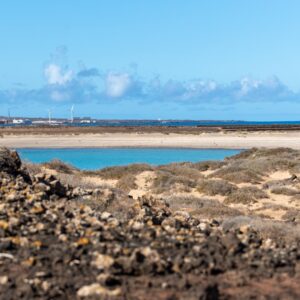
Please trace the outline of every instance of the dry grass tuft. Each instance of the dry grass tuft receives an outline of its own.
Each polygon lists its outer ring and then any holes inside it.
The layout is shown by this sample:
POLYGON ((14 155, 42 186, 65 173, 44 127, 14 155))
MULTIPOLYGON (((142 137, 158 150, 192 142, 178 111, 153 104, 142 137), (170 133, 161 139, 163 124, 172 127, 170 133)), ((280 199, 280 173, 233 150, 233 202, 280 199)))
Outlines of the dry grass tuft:
POLYGON ((122 178, 118 180, 116 187, 127 193, 131 190, 133 189, 137 189, 138 187, 136 183, 136 178, 135 176, 131 174, 128 174, 122 177, 122 178))
POLYGON ((31 175, 35 175, 42 172, 42 166, 39 164, 37 164, 29 162, 23 162, 22 164, 28 171, 31 175))
POLYGON ((190 167, 200 171, 215 170, 225 166, 227 163, 224 161, 204 161, 202 162, 201 162, 190 164, 190 167))
POLYGON ((284 216, 283 215, 283 220, 290 221, 288 222, 293 222, 299 224, 300 224, 300 210, 298 209, 288 209, 284 216))
POLYGON ((76 171, 80 171, 78 169, 71 165, 61 161, 62 160, 56 159, 52 160, 52 161, 42 164, 42 166, 46 167, 46 168, 54 170, 60 173, 72 174, 73 173, 76 171))
POLYGON ((292 157, 299 156, 299 152, 296 150, 289 148, 280 147, 271 149, 265 148, 255 148, 255 147, 248 150, 243 151, 238 154, 232 156, 226 159, 229 160, 227 161, 242 159, 254 159, 262 157, 279 156, 285 156, 292 157))
POLYGON ((215 219, 222 220, 227 217, 230 217, 242 215, 244 214, 240 211, 222 204, 216 200, 204 198, 200 198, 191 196, 171 196, 166 199, 170 206, 171 210, 176 211, 182 209, 188 209, 191 215, 200 219, 215 219))
POLYGON ((263 179, 262 180, 262 175, 250 169, 240 168, 242 167, 236 166, 232 166, 230 165, 228 166, 220 169, 215 172, 208 177, 213 178, 215 177, 224 179, 237 184, 242 183, 251 183, 256 184, 260 183, 263 179))
POLYGON ((156 169, 159 171, 167 172, 168 173, 175 176, 186 177, 186 178, 191 180, 195 180, 195 181, 201 178, 203 178, 203 175, 197 170, 191 167, 189 163, 173 163, 171 164, 158 166, 156 169))
POLYGON ((274 187, 276 188, 271 189, 271 193, 276 194, 289 196, 293 196, 299 194, 300 196, 300 191, 290 188, 286 187, 274 187))
POLYGON ((206 194, 211 196, 218 195, 226 196, 230 194, 238 188, 236 186, 223 180, 200 180, 197 186, 197 191, 201 193, 206 194))
POLYGON ((224 221, 222 225, 224 230, 237 229, 244 225, 249 226, 259 233, 262 238, 269 238, 280 244, 284 241, 293 243, 300 240, 300 224, 291 224, 285 223, 281 221, 268 220, 257 217, 241 216, 236 216, 238 217, 229 218, 224 221))
POLYGON ((191 188, 195 188, 198 182, 193 179, 188 178, 184 176, 174 175, 169 172, 163 171, 159 171, 153 181, 152 185, 152 189, 153 193, 158 194, 160 194, 168 192, 172 192, 172 189, 176 189, 178 191, 186 192, 190 192, 191 188))
POLYGON ((123 166, 109 167, 105 168, 95 171, 84 171, 83 173, 86 175, 99 176, 104 179, 120 179, 125 176, 130 175, 136 175, 140 173, 145 171, 149 171, 153 170, 153 167, 147 164, 129 164, 131 165, 123 166))
POLYGON ((300 182, 297 176, 296 175, 292 175, 291 177, 286 179, 280 180, 275 180, 267 181, 267 182, 263 184, 263 188, 266 189, 280 188, 281 187, 294 186, 300 183, 300 182))
POLYGON ((268 198, 268 195, 262 190, 256 187, 250 186, 248 187, 243 187, 238 189, 234 191, 228 196, 226 198, 224 201, 225 204, 245 204, 243 205, 254 203, 259 199, 268 198))

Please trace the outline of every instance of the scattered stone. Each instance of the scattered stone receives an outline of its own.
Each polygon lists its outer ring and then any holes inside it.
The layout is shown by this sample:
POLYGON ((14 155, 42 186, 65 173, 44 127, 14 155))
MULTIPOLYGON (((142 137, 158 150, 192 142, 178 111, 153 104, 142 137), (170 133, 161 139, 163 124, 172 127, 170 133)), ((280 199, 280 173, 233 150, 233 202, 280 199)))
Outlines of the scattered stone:
POLYGON ((78 290, 77 295, 80 297, 100 296, 109 296, 111 297, 118 296, 121 294, 121 290, 122 289, 118 288, 111 290, 106 288, 102 286, 98 283, 94 283, 90 285, 84 286, 78 290))
POLYGON ((4 285, 7 284, 8 280, 8 276, 0 276, 0 285, 4 285))
MULTIPOLYGON (((54 176, 41 173, 31 177, 33 181, 28 181, 17 155, 1 149, 0 157, 0 299, 72 299, 89 297, 91 299, 186 299, 273 299, 300 299, 300 245, 299 240, 289 244, 276 242, 262 237, 250 227, 241 225, 238 229, 225 230, 217 220, 198 220, 183 211, 172 212, 165 201, 144 197, 133 203, 134 210, 127 215, 102 206, 96 207, 87 205, 81 196, 94 194, 93 190, 86 190, 65 186, 54 176)), ((102 191, 96 191, 101 203, 102 191)))
POLYGON ((95 258, 94 259, 92 262, 92 266, 95 266, 97 269, 102 270, 108 269, 109 267, 113 265, 114 261, 114 260, 111 256, 107 255, 105 255, 98 253, 94 253, 95 258))

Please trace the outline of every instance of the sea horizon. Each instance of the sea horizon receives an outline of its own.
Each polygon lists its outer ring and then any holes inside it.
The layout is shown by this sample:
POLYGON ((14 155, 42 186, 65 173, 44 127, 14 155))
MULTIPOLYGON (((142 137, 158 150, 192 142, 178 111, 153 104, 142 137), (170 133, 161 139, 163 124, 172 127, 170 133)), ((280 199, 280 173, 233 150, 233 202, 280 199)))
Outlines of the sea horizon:
POLYGON ((37 118, 21 117, 11 117, 9 124, 7 117, 0 122, 0 127, 11 127, 26 126, 55 125, 81 127, 93 127, 97 126, 102 127, 110 127, 147 126, 160 126, 164 127, 168 126, 173 127, 213 126, 257 126, 266 125, 273 126, 280 125, 278 126, 287 125, 300 125, 300 120, 296 120, 292 121, 288 120, 263 121, 239 120, 211 120, 177 119, 95 119, 88 117, 75 118, 73 122, 65 118, 53 118, 50 120, 43 118, 35 117, 37 118), (20 123, 16 122, 19 120, 24 121, 20 123), (34 123, 36 122, 43 122, 41 123, 34 123))

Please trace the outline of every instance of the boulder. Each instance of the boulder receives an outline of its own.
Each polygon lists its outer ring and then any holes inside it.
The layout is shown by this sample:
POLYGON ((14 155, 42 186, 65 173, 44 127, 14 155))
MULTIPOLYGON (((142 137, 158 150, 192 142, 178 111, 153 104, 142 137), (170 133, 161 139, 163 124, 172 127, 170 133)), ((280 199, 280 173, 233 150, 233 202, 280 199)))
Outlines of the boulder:
POLYGON ((19 156, 17 152, 16 151, 12 151, 7 148, 3 147, 1 147, 0 150, 0 171, 3 171, 14 175, 19 173, 21 166, 21 161, 19 156))

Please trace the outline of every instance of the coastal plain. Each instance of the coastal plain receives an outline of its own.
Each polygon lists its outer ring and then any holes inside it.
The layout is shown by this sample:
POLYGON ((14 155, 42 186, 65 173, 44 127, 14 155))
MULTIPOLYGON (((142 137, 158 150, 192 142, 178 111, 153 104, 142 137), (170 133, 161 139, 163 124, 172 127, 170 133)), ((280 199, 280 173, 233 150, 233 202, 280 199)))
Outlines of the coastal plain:
POLYGON ((249 149, 253 147, 263 147, 267 148, 286 147, 296 149, 300 149, 300 127, 279 126, 277 127, 235 127, 230 127, 153 127, 46 127, 34 127, 0 128, 0 146, 12 148, 72 148, 131 147, 151 147, 194 148, 212 148, 235 149, 249 149))

